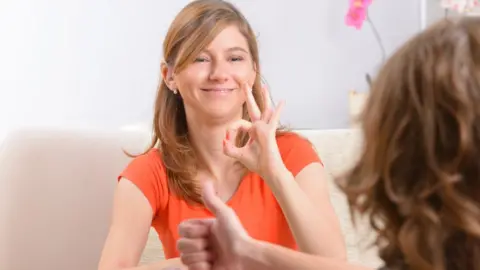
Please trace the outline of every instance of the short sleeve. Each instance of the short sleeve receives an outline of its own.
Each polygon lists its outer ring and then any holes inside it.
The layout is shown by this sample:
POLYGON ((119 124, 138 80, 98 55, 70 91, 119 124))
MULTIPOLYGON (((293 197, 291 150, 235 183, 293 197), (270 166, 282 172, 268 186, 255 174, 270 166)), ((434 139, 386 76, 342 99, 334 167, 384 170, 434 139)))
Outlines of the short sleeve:
POLYGON ((304 138, 299 135, 295 133, 291 132, 291 133, 284 134, 277 137, 277 143, 284 163, 288 170, 295 176, 304 168, 308 165, 312 163, 318 163, 323 164, 312 144, 308 139, 304 138))
POLYGON ((158 212, 166 207, 166 203, 168 199, 168 194, 166 174, 160 154, 159 149, 153 149, 148 152, 133 159, 121 173, 118 177, 119 182, 123 178, 124 178, 130 181, 140 189, 140 190, 148 200, 152 208, 155 217, 158 213, 158 212))

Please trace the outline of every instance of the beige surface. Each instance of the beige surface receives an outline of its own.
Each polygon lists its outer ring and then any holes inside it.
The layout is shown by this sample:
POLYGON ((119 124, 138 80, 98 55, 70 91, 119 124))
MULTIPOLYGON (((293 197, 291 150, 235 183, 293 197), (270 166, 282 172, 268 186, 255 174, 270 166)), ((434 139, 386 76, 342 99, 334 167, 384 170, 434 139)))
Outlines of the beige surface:
POLYGON ((355 90, 350 90, 349 93, 348 99, 349 105, 349 111, 351 126, 351 128, 355 128, 359 126, 359 118, 362 111, 365 103, 367 100, 368 96, 368 92, 359 92, 355 90))
POLYGON ((96 269, 98 259, 108 228, 110 217, 113 190, 116 183, 116 176, 129 161, 120 148, 137 139, 125 134, 77 131, 30 130, 11 134, 0 147, 0 189, 5 196, 0 212, 0 270, 79 270, 96 269))
MULTIPOLYGON (((95 269, 108 228, 113 191, 117 175, 129 161, 121 152, 122 147, 132 151, 140 151, 146 142, 149 134, 127 132, 107 133, 88 131, 27 130, 10 135, 0 148, 0 193, 2 202, 0 209, 0 269, 12 270, 41 269, 63 269, 76 270, 95 269)), ((300 131, 314 143, 329 172, 336 175, 352 162, 360 141, 357 132, 350 130, 330 130, 326 131, 300 131)), ((374 266, 378 265, 378 260, 371 253, 361 253, 358 242, 360 238, 352 227, 343 195, 330 183, 332 201, 340 218, 347 242, 349 259, 355 261, 374 266)), ((162 250, 156 234, 152 231, 142 259, 142 263, 149 263, 163 258, 162 250)))

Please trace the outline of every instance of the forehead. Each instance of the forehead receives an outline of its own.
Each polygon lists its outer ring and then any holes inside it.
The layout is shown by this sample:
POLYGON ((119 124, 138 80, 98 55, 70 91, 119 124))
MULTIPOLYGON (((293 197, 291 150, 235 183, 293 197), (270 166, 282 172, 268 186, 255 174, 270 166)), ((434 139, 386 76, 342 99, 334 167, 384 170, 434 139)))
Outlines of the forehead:
POLYGON ((244 35, 240 32, 237 26, 233 25, 232 26, 228 26, 219 33, 205 49, 209 51, 226 50, 232 48, 238 47, 243 49, 248 52, 249 50, 248 42, 244 35))

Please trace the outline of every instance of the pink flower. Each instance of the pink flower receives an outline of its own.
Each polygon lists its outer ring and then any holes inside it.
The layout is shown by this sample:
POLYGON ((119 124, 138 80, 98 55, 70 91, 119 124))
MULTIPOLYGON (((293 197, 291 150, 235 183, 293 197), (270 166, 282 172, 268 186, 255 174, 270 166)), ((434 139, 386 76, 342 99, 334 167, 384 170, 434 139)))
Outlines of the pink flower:
POLYGON ((352 6, 358 7, 362 7, 362 6, 366 8, 371 4, 373 0, 350 0, 350 7, 354 7, 352 6))
POLYGON ((356 28, 357 29, 361 29, 362 26, 364 21, 366 18, 366 10, 364 9, 354 9, 350 8, 345 18, 345 21, 348 26, 352 26, 356 28))
POLYGON ((347 13, 345 18, 345 22, 348 26, 352 26, 356 28, 357 29, 361 29, 362 26, 367 16, 367 13, 368 7, 372 2, 372 0, 350 0, 350 6, 347 13))

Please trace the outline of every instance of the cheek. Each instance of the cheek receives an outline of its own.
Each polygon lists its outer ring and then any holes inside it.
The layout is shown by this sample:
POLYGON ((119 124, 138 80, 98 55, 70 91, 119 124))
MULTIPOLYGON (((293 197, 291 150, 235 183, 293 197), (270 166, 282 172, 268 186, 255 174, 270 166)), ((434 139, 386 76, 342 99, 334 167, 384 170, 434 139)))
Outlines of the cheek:
POLYGON ((249 65, 244 65, 240 66, 234 67, 232 69, 232 74, 236 75, 238 77, 242 78, 242 79, 251 83, 253 83, 256 77, 256 73, 254 69, 249 65))
POLYGON ((192 65, 186 70, 188 74, 189 77, 193 79, 191 80, 200 80, 204 79, 209 76, 210 70, 208 66, 209 65, 205 65, 200 64, 196 65, 192 65))
POLYGON ((190 88, 194 87, 200 82, 204 80, 208 75, 208 71, 207 73, 204 69, 198 68, 187 68, 179 74, 176 78, 176 82, 178 86, 178 88, 187 90, 190 88))

